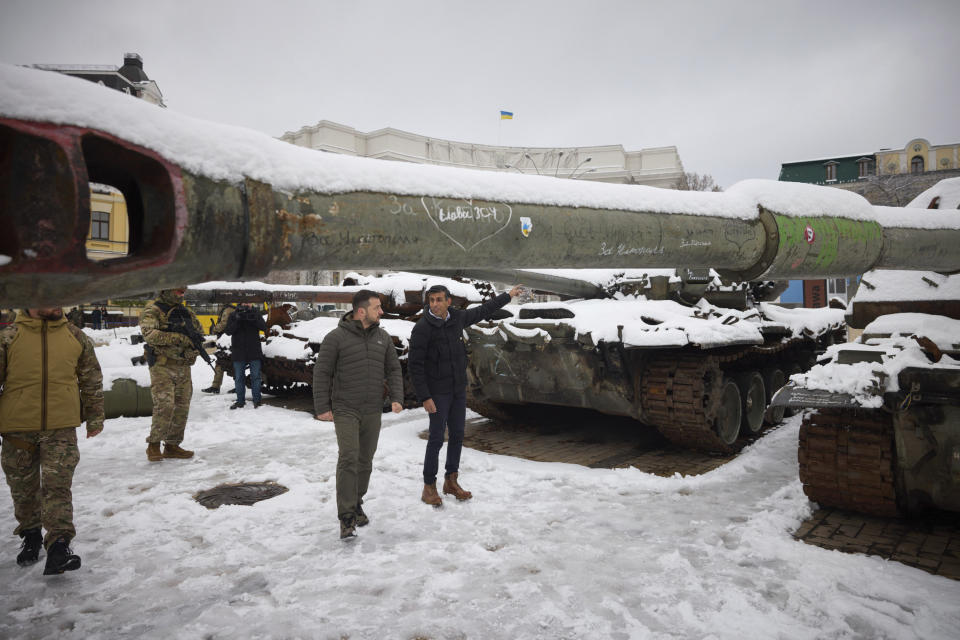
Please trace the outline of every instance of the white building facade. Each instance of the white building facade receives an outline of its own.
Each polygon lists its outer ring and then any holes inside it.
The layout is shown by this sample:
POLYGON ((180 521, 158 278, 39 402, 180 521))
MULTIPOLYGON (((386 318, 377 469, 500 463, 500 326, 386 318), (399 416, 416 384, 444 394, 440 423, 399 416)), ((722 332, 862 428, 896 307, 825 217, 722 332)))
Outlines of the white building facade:
POLYGON ((549 148, 493 146, 438 139, 390 128, 364 133, 345 125, 324 120, 293 132, 286 132, 280 139, 296 145, 334 153, 399 161, 495 171, 507 171, 613 183, 649 185, 664 188, 675 188, 683 175, 683 167, 675 146, 626 151, 621 145, 549 148))

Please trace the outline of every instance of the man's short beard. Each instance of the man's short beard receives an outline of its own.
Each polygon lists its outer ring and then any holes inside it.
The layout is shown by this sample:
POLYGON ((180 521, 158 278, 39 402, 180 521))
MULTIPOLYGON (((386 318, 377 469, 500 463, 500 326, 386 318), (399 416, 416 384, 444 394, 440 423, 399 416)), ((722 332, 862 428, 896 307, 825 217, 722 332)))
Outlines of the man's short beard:
POLYGON ((57 309, 50 312, 38 312, 37 316, 39 319, 48 320, 60 320, 63 316, 62 309, 57 309))

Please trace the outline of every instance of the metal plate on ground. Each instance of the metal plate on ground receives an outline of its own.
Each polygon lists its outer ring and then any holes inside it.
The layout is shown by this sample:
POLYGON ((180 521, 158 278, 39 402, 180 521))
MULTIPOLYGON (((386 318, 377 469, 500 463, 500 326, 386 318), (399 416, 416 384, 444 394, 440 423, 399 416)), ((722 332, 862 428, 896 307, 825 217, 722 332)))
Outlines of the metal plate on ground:
POLYGON ((269 482, 259 482, 228 484, 222 484, 210 489, 199 492, 192 497, 202 505, 209 509, 215 509, 224 504, 251 505, 287 492, 288 488, 277 483, 269 482))

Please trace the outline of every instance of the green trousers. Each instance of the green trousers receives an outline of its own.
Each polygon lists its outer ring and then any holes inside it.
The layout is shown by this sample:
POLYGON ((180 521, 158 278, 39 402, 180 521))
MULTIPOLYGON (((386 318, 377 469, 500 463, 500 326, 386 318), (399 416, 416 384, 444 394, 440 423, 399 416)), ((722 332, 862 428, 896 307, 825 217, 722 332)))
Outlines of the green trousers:
POLYGON ((355 513, 368 489, 373 459, 378 443, 381 424, 381 412, 364 414, 344 409, 334 409, 334 425, 337 438, 339 452, 336 473, 336 487, 338 518, 343 518, 355 513))
POLYGON ((18 524, 14 533, 21 536, 25 530, 42 527, 46 530, 44 542, 46 547, 62 535, 69 543, 76 535, 73 519, 72 492, 72 480, 79 458, 75 427, 45 431, 12 433, 10 438, 4 437, 0 461, 10 489, 14 505, 14 514, 18 524))

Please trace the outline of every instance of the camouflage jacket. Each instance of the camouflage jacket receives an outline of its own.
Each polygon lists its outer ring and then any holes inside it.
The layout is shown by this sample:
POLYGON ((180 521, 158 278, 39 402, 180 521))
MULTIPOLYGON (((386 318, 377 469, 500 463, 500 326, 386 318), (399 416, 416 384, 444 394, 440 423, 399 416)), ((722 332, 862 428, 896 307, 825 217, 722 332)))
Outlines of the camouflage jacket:
POLYGON ((213 328, 213 332, 218 336, 222 335, 226 330, 227 323, 231 315, 236 311, 236 307, 233 305, 226 305, 221 312, 217 322, 213 328))
POLYGON ((203 329, 192 310, 182 305, 181 301, 175 297, 162 295, 149 303, 140 318, 139 324, 145 343, 155 350, 160 365, 169 362, 191 366, 195 361, 199 353, 193 346, 189 338, 183 334, 170 329, 169 320, 170 314, 174 309, 186 311, 193 327, 202 337, 203 329))
POLYGON ((77 427, 85 420, 88 432, 102 429, 104 420, 102 373, 90 338, 64 318, 52 321, 36 319, 20 311, 14 325, 0 331, 0 432, 5 433, 77 427))

